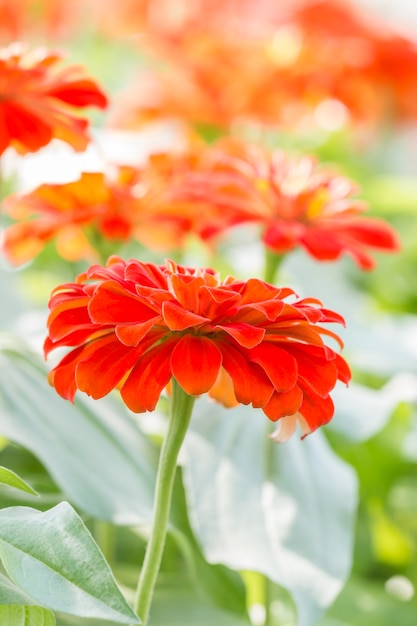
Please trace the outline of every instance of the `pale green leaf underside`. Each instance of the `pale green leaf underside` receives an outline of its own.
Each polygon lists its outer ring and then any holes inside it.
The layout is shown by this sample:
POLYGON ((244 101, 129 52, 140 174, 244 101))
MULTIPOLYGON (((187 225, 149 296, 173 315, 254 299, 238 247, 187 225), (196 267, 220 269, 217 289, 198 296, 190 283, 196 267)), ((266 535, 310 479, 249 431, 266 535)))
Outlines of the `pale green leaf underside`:
POLYGON ((12 341, 0 342, 0 408, 1 416, 0 433, 30 450, 42 461, 54 479, 72 502, 94 517, 118 524, 148 524, 152 518, 153 495, 158 453, 147 436, 143 434, 124 405, 112 396, 95 401, 81 395, 74 405, 62 399, 47 383, 46 372, 40 359, 12 341))
POLYGON ((7 573, 17 586, 32 597, 36 602, 53 610, 94 618, 112 620, 116 623, 125 624, 140 623, 133 611, 120 592, 109 567, 91 535, 77 514, 68 503, 64 502, 43 513, 28 507, 10 507, 0 511, 0 555, 7 573))
POLYGON ((341 589, 350 571, 357 495, 355 476, 350 468, 333 454, 320 431, 301 441, 297 436, 283 445, 274 444, 267 436, 272 426, 262 412, 243 406, 224 411, 201 398, 197 403, 186 442, 185 483, 192 524, 208 562, 221 563, 235 569, 259 571, 291 592, 297 605, 299 626, 311 626, 325 608, 331 604, 341 589))

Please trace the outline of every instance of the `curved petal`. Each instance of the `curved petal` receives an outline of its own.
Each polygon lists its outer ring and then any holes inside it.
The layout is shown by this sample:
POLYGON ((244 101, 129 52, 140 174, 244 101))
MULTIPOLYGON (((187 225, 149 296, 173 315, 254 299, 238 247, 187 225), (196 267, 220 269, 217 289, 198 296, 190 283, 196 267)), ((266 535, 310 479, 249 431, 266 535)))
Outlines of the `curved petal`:
POLYGON ((306 381, 309 386, 321 397, 326 398, 329 393, 335 386, 338 376, 338 372, 334 360, 327 358, 325 349, 321 349, 315 346, 301 344, 297 345, 289 343, 285 345, 291 355, 297 360, 299 376, 306 381))
POLYGON ((209 391, 211 387, 215 384, 222 362, 222 355, 218 347, 209 339, 203 336, 185 335, 179 340, 172 353, 171 360, 172 373, 182 388, 190 395, 199 395, 209 391))
POLYGON ((179 331, 206 323, 211 321, 207 318, 188 311, 178 304, 170 301, 165 301, 162 306, 162 315, 165 322, 169 329, 173 331, 179 331))
POLYGON ((170 358, 174 344, 178 340, 169 340, 150 349, 142 356, 134 367, 121 388, 120 392, 123 400, 130 410, 136 413, 154 410, 161 394, 163 390, 167 385, 172 375, 171 371, 170 358))
POLYGON ((274 388, 270 380, 262 368, 254 363, 250 363, 245 355, 244 355, 231 345, 225 342, 218 342, 217 344, 222 353, 223 359, 223 366, 233 381, 234 392, 237 400, 241 403, 246 405, 251 404, 255 408, 260 408, 265 406, 271 397, 274 388))
POLYGON ((120 343, 113 334, 112 340, 103 345, 103 342, 98 342, 95 350, 90 352, 87 358, 82 358, 76 368, 75 376, 77 385, 79 389, 95 399, 102 398, 115 388, 125 375, 130 371, 141 355, 143 349, 133 348, 120 343))
POLYGON ((55 389, 60 396, 67 400, 73 402, 77 389, 75 377, 75 369, 85 349, 84 345, 83 345, 73 350, 61 360, 59 364, 48 373, 48 381, 55 389))
POLYGON ((139 324, 119 325, 115 326, 115 333, 120 342, 128 346, 137 346, 140 342, 149 332, 161 318, 158 316, 149 320, 139 324))
POLYGON ((263 340, 266 331, 264 329, 241 322, 235 322, 237 323, 220 324, 215 327, 220 328, 234 339, 240 345, 247 348, 252 348, 258 345, 263 340))
POLYGON ((231 408, 239 404, 234 392, 233 381, 231 377, 224 367, 221 367, 216 382, 210 390, 209 392, 209 396, 227 408, 231 408))
POLYGON ((276 391, 284 392, 293 388, 297 381, 298 373, 297 360, 284 349, 271 342, 264 342, 247 352, 249 360, 259 364, 265 372, 271 381, 276 391))
POLYGON ((92 321, 97 324, 116 324, 137 323, 146 321, 154 317, 158 312, 146 305, 134 294, 130 292, 122 285, 115 281, 106 281, 99 285, 91 299, 88 309, 92 321))
POLYGON ((262 408, 267 417, 272 421, 276 421, 287 416, 290 416, 296 413, 299 409, 303 400, 303 393, 299 386, 296 385, 292 390, 282 393, 275 392, 266 406, 262 408))
POLYGON ((74 332, 74 330, 89 329, 91 333, 95 327, 88 312, 88 297, 78 297, 73 300, 68 300, 57 306, 51 312, 47 321, 50 337, 55 342, 74 332))
POLYGON ((310 428, 311 432, 330 421, 334 413, 334 405, 330 396, 323 398, 319 396, 310 390, 305 388, 301 381, 300 383, 303 393, 303 401, 300 407, 299 412, 304 418, 310 428))

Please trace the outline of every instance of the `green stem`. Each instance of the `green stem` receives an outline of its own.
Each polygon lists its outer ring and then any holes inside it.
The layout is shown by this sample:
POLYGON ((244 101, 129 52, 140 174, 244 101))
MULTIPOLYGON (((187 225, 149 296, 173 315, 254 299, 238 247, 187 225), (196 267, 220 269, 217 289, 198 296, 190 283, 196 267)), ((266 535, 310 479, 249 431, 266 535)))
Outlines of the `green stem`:
POLYGON ((137 587, 134 606, 135 610, 141 619, 143 626, 147 624, 151 604, 156 581, 160 566, 165 543, 178 455, 190 421, 195 398, 186 394, 174 379, 172 379, 172 391, 168 429, 164 439, 160 455, 156 485, 153 518, 153 524, 150 537, 148 542, 144 561, 137 587))
POLYGON ((275 284, 280 266, 282 262, 286 255, 280 255, 274 252, 266 246, 265 249, 265 258, 264 279, 266 283, 275 284))
POLYGON ((115 529, 113 525, 108 522, 101 520, 95 520, 94 522, 93 531, 94 537, 102 552, 110 566, 114 565, 115 545, 115 529))

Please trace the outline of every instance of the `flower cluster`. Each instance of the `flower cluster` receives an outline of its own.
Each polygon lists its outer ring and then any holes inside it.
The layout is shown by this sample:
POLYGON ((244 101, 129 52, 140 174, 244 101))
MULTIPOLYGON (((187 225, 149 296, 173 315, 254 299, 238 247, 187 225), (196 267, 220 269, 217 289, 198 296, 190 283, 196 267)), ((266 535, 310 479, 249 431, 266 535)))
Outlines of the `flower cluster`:
MULTIPOLYGON (((167 71, 141 74, 116 107, 113 119, 115 125, 132 128, 155 117, 175 117, 193 124, 207 124, 229 128, 239 121, 253 121, 270 126, 284 127, 317 124, 327 129, 340 128, 349 121, 370 125, 389 119, 402 120, 417 119, 417 94, 414 77, 417 64, 417 46, 414 41, 371 19, 356 8, 339 0, 310 0, 300 3, 285 3, 257 2, 255 8, 244 1, 239 8, 230 0, 226 3, 210 2, 185 3, 183 19, 164 11, 168 15, 162 27, 151 20, 143 24, 145 11, 135 14, 143 28, 149 27, 150 36, 146 39, 150 53, 159 61, 163 58, 167 71)), ((135 17, 132 5, 128 14, 131 21, 135 17)))
POLYGON ((223 139, 207 148, 199 163, 199 168, 189 174, 182 189, 175 191, 189 200, 205 197, 231 217, 229 223, 255 223, 261 225, 263 232, 262 237, 266 246, 278 254, 284 254, 301 245, 317 260, 335 260, 345 253, 349 254, 362 269, 368 270, 373 268, 374 262, 367 249, 386 252, 399 250, 399 242, 394 229, 382 220, 361 215, 367 207, 366 203, 356 198, 357 186, 351 181, 329 169, 321 167, 314 158, 308 156, 292 157, 277 149, 271 151, 256 145, 236 140, 223 139))
POLYGON ((282 419, 286 425, 285 432, 299 420, 305 435, 331 419, 334 410, 330 392, 338 380, 348 383, 350 376, 349 368, 341 356, 323 342, 327 336, 342 344, 337 335, 319 324, 344 323, 339 315, 326 309, 315 299, 296 300, 292 289, 275 287, 257 279, 242 281, 229 277, 222 281, 212 270, 186 268, 169 261, 162 267, 133 260, 127 262, 114 256, 105 267, 93 265, 74 282, 59 286, 52 292, 48 322, 49 334, 44 347, 46 356, 55 348, 69 346, 71 350, 50 373, 49 380, 62 397, 72 400, 78 389, 97 399, 118 387, 125 404, 134 412, 152 411, 173 376, 188 395, 210 393, 218 399, 234 397, 235 401, 262 409, 271 421, 282 419))
POLYGON ((133 234, 133 225, 137 209, 137 199, 134 193, 134 189, 138 176, 138 170, 130 167, 119 167, 108 176, 102 173, 83 173, 77 181, 64 184, 44 184, 28 194, 13 194, 7 197, 4 204, 6 212, 15 222, 6 229, 4 234, 3 251, 9 262, 13 264, 25 263, 35 257, 49 241, 55 240, 58 252, 65 260, 74 261, 82 259, 96 260, 97 250, 88 238, 89 231, 93 240, 98 234, 106 239, 119 242, 129 240, 133 234))
POLYGON ((361 215, 367 205, 355 197, 357 189, 351 181, 321 166, 311 156, 292 157, 279 150, 270 151, 256 145, 234 139, 222 139, 210 145, 199 144, 180 155, 166 154, 152 155, 144 166, 115 168, 112 175, 84 173, 78 181, 66 184, 46 184, 25 195, 14 194, 5 200, 6 211, 16 222, 5 230, 3 251, 11 263, 16 264, 32 259, 50 239, 56 239, 58 251, 66 260, 95 259, 95 250, 87 234, 98 246, 97 235, 103 240, 127 241, 133 239, 154 250, 183 249, 188 233, 196 236, 202 241, 212 243, 236 225, 247 223, 261 227, 264 245, 278 254, 284 254, 301 245, 317 260, 335 260, 345 253, 350 254, 362 269, 371 269, 375 264, 367 249, 386 252, 398 250, 399 244, 395 231, 384 221, 361 215))
POLYGON ((74 115, 75 110, 91 106, 105 108, 107 104, 107 97, 94 81, 88 77, 82 67, 72 66, 56 69, 56 65, 62 60, 61 53, 39 49, 28 52, 22 45, 13 44, 0 51, 0 155, 10 146, 20 153, 33 152, 48 144, 54 138, 59 139, 69 144, 76 150, 83 151, 89 143, 88 120, 74 115))
POLYGON ((49 241, 54 241, 61 257, 70 261, 85 259, 89 261, 96 260, 99 249, 108 250, 110 246, 134 240, 146 247, 157 251, 184 248, 187 235, 193 234, 205 241, 233 225, 237 219, 233 212, 224 210, 213 202, 209 196, 187 197, 188 178, 201 167, 200 162, 204 155, 191 149, 185 154, 152 154, 147 163, 141 167, 126 166, 112 167, 107 174, 85 172, 74 182, 59 184, 44 184, 26 194, 12 194, 5 199, 4 207, 7 214, 14 222, 4 230, 3 251, 10 264, 17 265, 32 260, 49 241))

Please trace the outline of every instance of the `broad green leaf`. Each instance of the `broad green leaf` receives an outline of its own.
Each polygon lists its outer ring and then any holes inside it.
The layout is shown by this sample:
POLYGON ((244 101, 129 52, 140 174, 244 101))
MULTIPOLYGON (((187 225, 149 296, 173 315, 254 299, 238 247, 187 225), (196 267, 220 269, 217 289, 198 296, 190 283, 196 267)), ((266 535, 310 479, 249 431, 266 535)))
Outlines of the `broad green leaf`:
POLYGON ((164 578, 161 585, 157 586, 154 599, 149 626, 212 626, 216 624, 223 626, 248 626, 248 620, 243 616, 239 616, 220 607, 212 605, 204 598, 195 593, 195 589, 189 584, 174 576, 164 578))
POLYGON ((193 573, 193 583, 196 593, 216 607, 225 609, 231 613, 238 614, 241 621, 247 620, 249 625, 247 613, 245 585, 239 573, 235 572, 220 564, 213 565, 206 561, 190 527, 184 490, 182 482, 177 475, 173 497, 173 504, 171 514, 171 520, 170 533, 176 542, 180 550, 189 571, 193 573))
POLYGON ((347 388, 339 384, 332 393, 336 409, 334 417, 327 428, 342 434, 352 441, 364 441, 378 433, 387 423, 397 405, 402 401, 415 401, 417 394, 417 379, 415 375, 403 373, 395 376, 385 385, 377 390, 351 382, 347 388))
POLYGON ((22 479, 13 471, 4 467, 0 466, 0 482, 7 485, 26 492, 37 497, 38 493, 22 479))
POLYGON ((355 477, 351 469, 334 455, 319 431, 302 441, 295 437, 279 447, 266 437, 271 425, 262 413, 243 406, 230 410, 225 410, 201 398, 197 403, 186 442, 186 459, 184 465, 184 480, 192 525, 207 560, 213 563, 222 563, 234 569, 259 571, 290 591, 296 601, 299 618, 298 626, 310 626, 339 593, 350 571, 357 492, 355 477))
POLYGON ((15 345, 7 345, 0 354, 0 391, 1 433, 30 450, 42 461, 56 482, 74 503, 92 516, 118 524, 144 524, 151 520, 154 488, 158 451, 141 430, 125 406, 114 397, 107 397, 97 402, 82 396, 74 405, 62 399, 47 383, 45 368, 36 356, 15 345))
POLYGON ((13 582, 40 604, 48 608, 78 616, 107 619, 119 624, 135 624, 140 622, 120 592, 112 573, 102 554, 81 519, 68 503, 64 502, 43 513, 28 507, 10 507, 0 511, 0 555, 3 565, 13 582))
MULTIPOLYGON (((150 613, 149 626, 248 626, 247 619, 212 604, 203 596, 197 593, 194 586, 187 577, 177 573, 167 573, 160 577, 155 592, 150 613)), ((91 622, 63 615, 57 618, 57 626, 92 626, 91 622)), ((94 622, 94 626, 114 626, 111 624, 94 622)))
POLYGON ((42 607, 36 606, 25 606, 15 605, 1 606, 0 604, 0 623, 9 626, 55 626, 55 618, 52 612, 42 607))
POLYGON ((0 573, 0 605, 28 605, 28 606, 36 604, 34 600, 20 589, 7 577, 0 573))
MULTIPOLYGON (((376 311, 375 300, 368 294, 355 287, 352 278, 358 270, 351 259, 343 259, 337 263, 319 263, 299 253, 292 253, 283 266, 284 284, 290 284, 300 296, 313 296, 320 299, 326 308, 333 309, 342 315, 346 322, 346 329, 332 323, 332 329, 340 335, 345 344, 343 353, 350 365, 360 371, 371 372, 388 378, 404 371, 414 371, 417 360, 417 343, 409 339, 417 334, 417 318, 412 315, 393 315, 376 311)), ((378 273, 378 267, 373 273, 378 273)))
MULTIPOLYGON (((1 328, 5 328, 11 321, 15 321, 25 307, 25 303, 21 293, 20 294, 16 281, 12 278, 16 276, 16 270, 11 268, 7 263, 3 255, 0 255, 0 287, 2 295, 0 310, 0 320, 1 328)), ((0 213, 0 220, 3 217, 0 213)), ((0 226, 5 226, 0 222, 0 226)))

